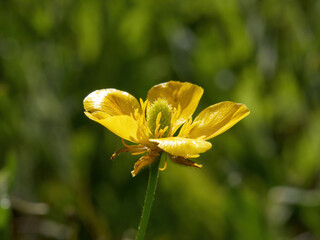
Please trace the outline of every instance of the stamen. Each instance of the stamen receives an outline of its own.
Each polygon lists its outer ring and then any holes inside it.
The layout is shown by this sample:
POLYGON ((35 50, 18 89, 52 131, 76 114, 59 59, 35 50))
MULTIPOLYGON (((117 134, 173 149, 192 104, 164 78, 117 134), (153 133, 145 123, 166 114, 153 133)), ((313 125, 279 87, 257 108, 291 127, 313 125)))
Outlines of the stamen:
POLYGON ((177 123, 176 123, 180 115, 181 113, 181 106, 179 103, 178 108, 174 108, 172 119, 172 123, 175 123, 178 125, 175 125, 171 130, 170 136, 173 136, 174 134, 183 123, 178 124, 177 123))
POLYGON ((164 129, 160 129, 155 135, 155 138, 161 138, 166 131, 167 131, 168 127, 167 125, 164 129))
POLYGON ((152 135, 152 133, 149 127, 149 126, 146 125, 146 130, 149 135, 152 135))
POLYGON ((139 109, 137 109, 139 108, 135 109, 134 114, 134 116, 136 120, 140 119, 139 109))
POLYGON ((122 148, 118 150, 111 156, 110 160, 112 160, 121 153, 126 152, 128 152, 132 154, 132 155, 145 153, 146 152, 148 151, 148 148, 144 146, 140 145, 127 145, 123 142, 126 147, 122 148))
POLYGON ((137 133, 138 143, 139 141, 142 145, 146 145, 150 142, 148 140, 149 138, 149 129, 145 126, 147 126, 146 121, 146 109, 149 102, 147 99, 144 103, 141 98, 139 99, 141 107, 140 108, 138 112, 137 110, 136 119, 137 120, 139 127, 137 133))
POLYGON ((152 104, 147 106, 147 116, 146 118, 148 127, 152 133, 148 136, 155 138, 159 137, 159 133, 161 128, 166 128, 164 127, 168 126, 167 131, 163 133, 163 135, 168 136, 171 126, 172 112, 172 108, 165 99, 164 99, 158 98, 160 99, 155 100, 152 104))
POLYGON ((194 166, 198 168, 202 168, 204 166, 201 164, 194 163, 194 166))
POLYGON ((164 127, 166 128, 161 129, 161 132, 164 132, 162 134, 168 130, 169 126, 164 127))
POLYGON ((144 103, 143 101, 140 97, 140 103, 142 112, 141 114, 143 121, 144 124, 146 120, 146 108, 148 104, 148 100, 147 99, 144 103))
POLYGON ((122 148, 118 150, 114 153, 113 154, 110 159, 111 161, 114 160, 115 156, 116 157, 121 153, 125 152, 129 152, 129 148, 122 148))
POLYGON ((127 145, 124 141, 124 139, 121 139, 123 145, 128 148, 134 147, 134 144, 133 146, 127 145))
POLYGON ((144 151, 136 152, 131 153, 131 155, 136 155, 145 154, 143 153, 147 152, 147 150, 142 150, 144 151))
POLYGON ((160 125, 160 122, 162 114, 163 113, 159 112, 156 119, 156 126, 160 125))
POLYGON ((160 137, 158 136, 159 134, 159 130, 161 126, 160 122, 161 118, 161 112, 159 112, 157 116, 156 123, 155 134, 154 132, 155 138, 156 138, 160 137))
POLYGON ((140 103, 141 107, 142 111, 143 110, 144 102, 142 98, 139 98, 140 103))
POLYGON ((160 171, 164 171, 167 167, 167 161, 165 157, 165 161, 164 166, 163 168, 159 168, 160 171))

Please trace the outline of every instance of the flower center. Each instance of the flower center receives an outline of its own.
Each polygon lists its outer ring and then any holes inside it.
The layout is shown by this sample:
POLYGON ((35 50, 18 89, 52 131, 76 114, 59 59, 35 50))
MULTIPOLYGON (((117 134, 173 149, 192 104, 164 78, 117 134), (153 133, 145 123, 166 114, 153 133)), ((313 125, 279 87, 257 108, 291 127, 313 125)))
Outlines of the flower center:
POLYGON ((166 132, 165 130, 162 136, 163 137, 167 137, 169 133, 171 124, 172 112, 172 108, 165 99, 158 98, 160 99, 155 100, 149 107, 147 113, 147 123, 149 128, 153 135, 154 136, 158 135, 158 132, 165 129, 167 127, 166 132))

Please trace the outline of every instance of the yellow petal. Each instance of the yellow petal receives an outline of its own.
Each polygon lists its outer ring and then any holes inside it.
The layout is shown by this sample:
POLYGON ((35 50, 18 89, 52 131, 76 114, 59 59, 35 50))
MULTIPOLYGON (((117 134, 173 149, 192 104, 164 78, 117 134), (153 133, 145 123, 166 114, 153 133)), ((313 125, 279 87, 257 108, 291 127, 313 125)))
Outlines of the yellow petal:
POLYGON ((126 115, 110 116, 106 118, 100 119, 93 114, 89 113, 90 112, 85 112, 86 115, 91 119, 101 124, 107 128, 112 132, 122 138, 129 141, 137 143, 138 142, 137 138, 137 134, 138 126, 137 121, 131 117, 126 115))
MULTIPOLYGON (((87 112, 85 112, 86 116, 87 116, 91 119, 93 120, 92 118, 94 117, 96 119, 100 119, 98 120, 104 119, 110 117, 110 115, 104 112, 100 111, 95 111, 91 113, 87 112), (92 117, 89 117, 90 116, 92 117)), ((95 119, 94 121, 96 121, 95 119)))
POLYGON ((128 115, 133 114, 135 109, 140 107, 139 103, 135 97, 126 92, 114 89, 103 89, 101 90, 97 90, 89 94, 84 100, 84 107, 87 112, 93 113, 98 111, 103 112, 111 116, 122 115, 128 115))
POLYGON ((170 153, 171 155, 178 156, 182 156, 186 158, 193 157, 195 157, 197 154, 202 153, 210 149, 212 145, 210 144, 212 143, 203 140, 197 139, 193 139, 177 137, 167 137, 169 138, 152 139, 149 141, 158 143, 158 147, 166 152, 170 153))
POLYGON ((210 106, 205 109, 196 117, 191 126, 184 129, 179 133, 180 138, 181 137, 196 138, 203 137, 203 139, 207 140, 216 136, 224 132, 233 126, 242 119, 247 116, 250 112, 248 108, 243 104, 226 101, 210 106))
POLYGON ((186 121, 194 112, 196 108, 203 93, 203 89, 196 85, 186 82, 170 81, 165 83, 159 84, 153 87, 149 90, 147 98, 151 103, 155 100, 159 98, 166 99, 169 104, 178 111, 179 106, 180 104, 181 111, 179 115, 173 125, 177 125, 182 123, 186 121))

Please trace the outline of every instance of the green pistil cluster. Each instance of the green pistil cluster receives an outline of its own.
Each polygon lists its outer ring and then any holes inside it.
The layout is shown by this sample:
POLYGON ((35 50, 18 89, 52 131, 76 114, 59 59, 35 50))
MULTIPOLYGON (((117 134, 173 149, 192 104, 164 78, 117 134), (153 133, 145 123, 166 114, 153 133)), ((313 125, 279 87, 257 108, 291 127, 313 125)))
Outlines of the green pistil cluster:
POLYGON ((162 137, 167 137, 170 129, 172 114, 172 109, 168 102, 164 99, 159 98, 152 103, 147 110, 147 120, 148 126, 154 136, 157 125, 156 127, 156 122, 158 114, 161 112, 160 125, 160 129, 158 130, 163 129, 167 126, 169 127, 168 128, 162 137))

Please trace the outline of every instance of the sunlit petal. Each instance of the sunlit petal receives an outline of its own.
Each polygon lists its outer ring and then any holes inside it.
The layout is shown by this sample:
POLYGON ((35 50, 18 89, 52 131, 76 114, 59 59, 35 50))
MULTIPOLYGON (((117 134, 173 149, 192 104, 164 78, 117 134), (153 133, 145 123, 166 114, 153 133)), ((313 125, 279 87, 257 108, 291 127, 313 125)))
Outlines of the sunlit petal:
POLYGON ((90 112, 85 112, 86 115, 91 119, 101 124, 107 128, 112 132, 122 138, 129 141, 138 143, 137 137, 138 125, 136 120, 135 120, 131 117, 126 115, 114 116, 110 116, 106 118, 100 119, 93 114, 89 113, 90 112))
POLYGON ((149 141, 158 143, 158 147, 166 152, 170 153, 172 155, 178 156, 182 156, 188 158, 189 156, 193 157, 198 154, 206 151, 210 149, 211 147, 211 143, 203 140, 197 139, 193 139, 177 137, 167 137, 169 138, 152 139, 149 141))
POLYGON ((194 112, 196 108, 203 93, 203 89, 196 85, 186 82, 170 81, 165 83, 159 84, 151 88, 148 93, 147 99, 151 102, 159 98, 166 99, 169 104, 178 111, 180 104, 181 111, 179 115, 173 125, 177 125, 182 123, 186 121, 194 112))
POLYGON ((203 139, 207 140, 216 136, 224 132, 233 126, 242 119, 247 116, 250 112, 248 108, 243 104, 226 101, 208 107, 201 112, 194 120, 190 127, 183 129, 179 134, 180 137, 196 138, 203 137, 203 139))
POLYGON ((111 116, 122 115, 129 115, 134 113, 135 109, 140 107, 139 103, 135 97, 126 92, 114 89, 104 89, 100 90, 97 90, 89 94, 84 100, 84 107, 87 112, 92 113, 99 111, 111 116))

